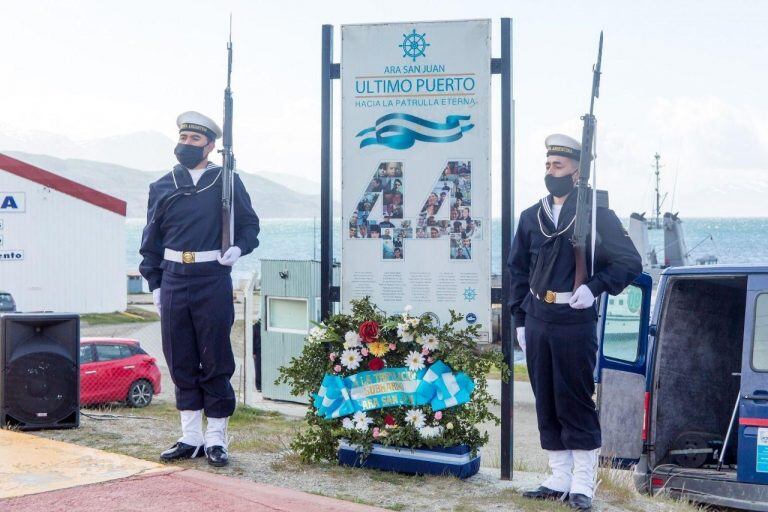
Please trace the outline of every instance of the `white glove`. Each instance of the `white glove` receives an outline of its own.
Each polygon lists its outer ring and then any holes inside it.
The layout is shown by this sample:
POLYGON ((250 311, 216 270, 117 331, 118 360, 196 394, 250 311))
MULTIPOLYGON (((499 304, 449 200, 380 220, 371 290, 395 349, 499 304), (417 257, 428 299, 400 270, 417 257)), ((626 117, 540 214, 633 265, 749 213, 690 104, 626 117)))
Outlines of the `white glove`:
POLYGON ((595 303, 595 298, 590 289, 586 285, 582 284, 582 285, 578 287, 569 301, 570 306, 574 309, 585 309, 590 307, 595 303))
POLYGON ((241 249, 236 246, 232 246, 223 255, 217 256, 217 259, 220 264, 227 266, 233 266, 238 259, 241 255, 241 249))
POLYGON ((526 348, 525 332, 525 328, 526 327, 522 326, 516 328, 517 340, 524 354, 525 354, 526 348))
POLYGON ((156 288, 156 289, 152 291, 153 301, 157 309, 159 316, 161 313, 161 288, 156 288))

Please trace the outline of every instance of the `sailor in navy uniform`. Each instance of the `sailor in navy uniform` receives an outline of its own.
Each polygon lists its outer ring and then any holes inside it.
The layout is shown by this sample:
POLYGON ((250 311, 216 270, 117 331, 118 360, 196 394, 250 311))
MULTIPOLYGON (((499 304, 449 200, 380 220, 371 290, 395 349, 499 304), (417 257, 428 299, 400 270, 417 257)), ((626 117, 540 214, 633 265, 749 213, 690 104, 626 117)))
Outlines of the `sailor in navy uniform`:
MULTIPOLYGON (((597 352, 595 299, 604 292, 614 295, 625 289, 642 271, 641 258, 615 213, 599 201, 596 211, 596 238, 594 271, 585 283, 574 290, 575 260, 571 242, 577 198, 573 190, 578 177, 578 167, 581 151, 579 142, 565 135, 555 134, 546 138, 547 155, 545 183, 550 194, 522 212, 508 261, 511 274, 512 311, 518 340, 525 353, 531 383, 534 393, 541 446, 548 454, 551 475, 538 489, 524 493, 525 497, 541 499, 568 499, 571 507, 580 510, 590 510, 601 438, 598 416, 592 397, 595 388, 593 377, 597 352)), ((590 255, 586 266, 591 267, 590 255)))
POLYGON ((221 466, 228 464, 226 419, 235 411, 236 399, 230 380, 236 368, 230 341, 230 333, 234 318, 231 268, 239 257, 251 253, 258 245, 259 221, 243 183, 235 172, 233 179, 231 239, 234 245, 222 255, 220 251, 222 236, 221 202, 222 198, 221 178, 222 168, 207 160, 222 132, 214 121, 196 112, 185 112, 178 117, 179 139, 175 154, 179 163, 173 170, 149 186, 148 221, 142 235, 140 272, 147 280, 161 318, 163 350, 175 387, 177 408, 180 412, 182 436, 172 447, 160 454, 163 461, 206 456, 210 465, 221 466), (208 420, 205 436, 202 429, 203 411, 208 420))

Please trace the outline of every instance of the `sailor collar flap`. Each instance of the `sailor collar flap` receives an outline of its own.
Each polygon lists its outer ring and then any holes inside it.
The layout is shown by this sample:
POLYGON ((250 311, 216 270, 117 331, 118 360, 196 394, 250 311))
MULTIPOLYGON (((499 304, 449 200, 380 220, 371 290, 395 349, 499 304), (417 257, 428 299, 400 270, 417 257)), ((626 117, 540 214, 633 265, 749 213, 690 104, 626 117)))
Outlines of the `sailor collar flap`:
POLYGON ((559 216, 556 226, 552 209, 553 205, 553 198, 551 194, 546 196, 540 200, 540 205, 537 212, 537 217, 541 233, 547 238, 557 237, 568 231, 574 223, 575 219, 576 194, 572 193, 566 198, 559 216))
POLYGON ((189 171, 183 165, 176 165, 171 172, 174 184, 177 190, 189 190, 189 193, 199 193, 213 186, 220 177, 222 168, 210 162, 201 176, 197 187, 193 182, 189 171), (213 180, 204 186, 205 179, 214 174, 213 180))

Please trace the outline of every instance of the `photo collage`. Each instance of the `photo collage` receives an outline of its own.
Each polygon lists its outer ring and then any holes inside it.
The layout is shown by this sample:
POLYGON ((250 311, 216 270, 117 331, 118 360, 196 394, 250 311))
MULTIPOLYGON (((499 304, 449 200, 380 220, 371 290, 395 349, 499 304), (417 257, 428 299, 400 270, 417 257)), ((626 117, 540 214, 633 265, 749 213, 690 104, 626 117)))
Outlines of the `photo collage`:
POLYGON ((449 239, 450 260, 472 260, 472 240, 482 239, 482 220, 471 217, 471 161, 449 161, 421 209, 414 226, 412 220, 404 218, 403 162, 384 162, 380 164, 374 176, 349 219, 349 239, 376 238, 382 239, 382 259, 387 260, 402 260, 405 256, 404 239, 449 239), (368 219, 380 196, 382 196, 382 220, 368 219))

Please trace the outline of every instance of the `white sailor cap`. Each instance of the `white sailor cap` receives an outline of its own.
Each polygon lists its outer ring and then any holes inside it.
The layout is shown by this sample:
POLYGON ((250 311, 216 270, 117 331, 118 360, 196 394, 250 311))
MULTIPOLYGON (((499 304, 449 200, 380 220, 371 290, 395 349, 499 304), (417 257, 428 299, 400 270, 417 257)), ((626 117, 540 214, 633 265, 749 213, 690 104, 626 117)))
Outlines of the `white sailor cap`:
POLYGON ((563 134, 552 134, 545 138, 545 144, 547 151, 547 156, 552 156, 554 155, 567 157, 579 161, 581 154, 581 144, 573 138, 563 134))
POLYGON ((222 136, 222 130, 212 119, 196 111, 188 111, 181 114, 177 117, 177 125, 180 131, 191 131, 200 133, 206 136, 212 141, 222 136))

